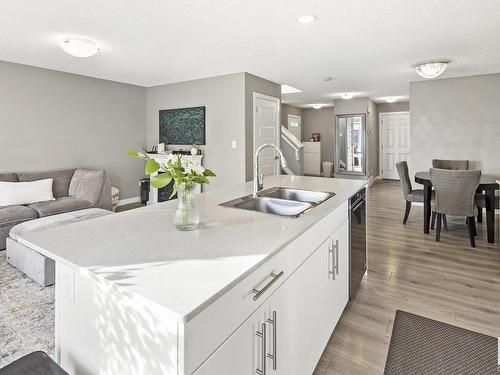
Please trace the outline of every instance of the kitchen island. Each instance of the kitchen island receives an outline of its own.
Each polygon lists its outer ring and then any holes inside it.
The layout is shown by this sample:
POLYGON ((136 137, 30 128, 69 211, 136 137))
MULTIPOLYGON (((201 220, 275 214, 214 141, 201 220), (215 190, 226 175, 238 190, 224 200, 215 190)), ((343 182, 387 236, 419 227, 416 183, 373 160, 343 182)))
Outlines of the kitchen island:
POLYGON ((177 231, 172 223, 176 202, 172 201, 25 235, 19 241, 56 261, 56 360, 71 374, 149 374, 203 375, 216 374, 308 374, 312 372, 348 300, 349 255, 347 199, 365 186, 366 181, 296 176, 266 177, 265 188, 280 186, 334 192, 334 196, 295 219, 221 206, 218 204, 252 193, 251 183, 197 195, 196 201, 202 223, 199 230, 188 232, 177 231))

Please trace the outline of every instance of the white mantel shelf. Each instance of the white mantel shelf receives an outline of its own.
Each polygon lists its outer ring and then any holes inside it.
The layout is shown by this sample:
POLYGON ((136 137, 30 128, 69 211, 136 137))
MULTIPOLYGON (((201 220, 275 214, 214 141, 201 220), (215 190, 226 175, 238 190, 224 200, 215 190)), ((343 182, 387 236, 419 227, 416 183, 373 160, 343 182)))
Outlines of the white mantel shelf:
POLYGON ((201 226, 199 230, 184 232, 176 230, 172 223, 176 205, 175 200, 38 232, 31 232, 21 237, 18 241, 63 264, 110 287, 161 306, 174 319, 180 322, 188 321, 250 273, 272 257, 364 186, 366 181, 298 176, 274 176, 265 178, 265 188, 283 186, 335 192, 335 196, 295 220, 251 211, 218 206, 223 202, 252 193, 252 182, 197 195, 196 202, 200 214, 201 226))

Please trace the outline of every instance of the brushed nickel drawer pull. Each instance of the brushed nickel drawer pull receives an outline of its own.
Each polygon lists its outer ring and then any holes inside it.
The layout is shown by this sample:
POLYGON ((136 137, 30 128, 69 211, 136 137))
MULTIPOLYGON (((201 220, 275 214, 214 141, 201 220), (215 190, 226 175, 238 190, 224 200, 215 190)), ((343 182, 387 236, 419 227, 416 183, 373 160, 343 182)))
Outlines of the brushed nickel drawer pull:
POLYGON ((339 274, 339 243, 338 238, 335 242, 335 254, 336 252, 335 259, 335 264, 334 268, 337 275, 339 274))
POLYGON ((255 373, 258 375, 266 375, 266 351, 267 353, 266 346, 266 325, 264 322, 261 326, 261 330, 260 332, 258 331, 255 333, 257 337, 261 338, 262 343, 261 358, 262 363, 261 364, 261 369, 256 368, 255 373))
POLYGON ((256 289, 251 290, 255 294, 253 298, 254 301, 261 297, 282 275, 283 277, 284 271, 279 272, 278 274, 272 273, 269 275, 273 278, 260 290, 256 289))
POLYGON ((277 315, 276 311, 273 311, 272 315, 272 319, 267 319, 267 323, 272 324, 273 329, 272 330, 272 335, 273 333, 272 340, 273 354, 267 354, 267 357, 273 361, 273 370, 277 370, 277 315))
POLYGON ((334 259, 333 246, 333 239, 330 239, 328 246, 328 275, 330 279, 330 276, 332 280, 335 280, 334 264, 333 257, 334 259))

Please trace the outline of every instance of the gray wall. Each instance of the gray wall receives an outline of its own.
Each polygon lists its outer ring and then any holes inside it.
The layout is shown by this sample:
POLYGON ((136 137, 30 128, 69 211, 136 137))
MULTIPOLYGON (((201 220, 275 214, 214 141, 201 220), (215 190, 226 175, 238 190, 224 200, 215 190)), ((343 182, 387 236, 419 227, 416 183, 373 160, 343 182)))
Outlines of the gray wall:
POLYGON ((127 156, 127 149, 132 148, 139 149, 145 145, 146 137, 146 88, 124 84, 0 61, 0 172, 39 171, 55 169, 84 167, 91 168, 102 168, 110 175, 113 184, 121 190, 121 199, 139 196, 137 181, 143 176, 143 164, 127 156))
POLYGON ((166 85, 158 86, 147 89, 147 141, 150 146, 158 143, 159 133, 159 110, 164 109, 202 106, 206 106, 206 146, 201 147, 205 155, 203 161, 204 165, 214 171, 217 177, 211 179, 211 183, 204 186, 205 190, 228 186, 245 181, 245 73, 233 74, 166 85), (234 150, 231 144, 234 139, 237 146, 234 150))
POLYGON ((409 111, 409 102, 397 102, 393 103, 380 103, 376 104, 378 114, 386 112, 405 112, 409 111))
POLYGON ((302 138, 306 141, 310 140, 312 133, 316 132, 320 132, 321 148, 321 161, 327 161, 334 162, 335 152, 335 116, 333 107, 324 107, 326 108, 316 109, 308 108, 303 110, 302 123, 302 138))
MULTIPOLYGON (((301 108, 285 104, 282 104, 281 109, 281 124, 288 128, 288 115, 296 115, 301 116, 301 123, 303 120, 302 118, 303 116, 303 109, 301 108)), ((300 134, 302 135, 303 130, 301 129, 300 130, 300 134)), ((301 127, 302 129, 302 122, 301 124, 301 127)))
POLYGON ((366 124, 367 138, 366 140, 367 144, 367 152, 366 169, 368 177, 374 177, 379 175, 379 159, 378 128, 377 111, 376 104, 372 100, 368 99, 367 104, 366 124))
POLYGON ((245 77, 245 178, 247 182, 253 178, 253 154, 254 150, 253 143, 253 93, 255 92, 277 98, 281 100, 281 86, 275 83, 247 73, 244 73, 245 77))
POLYGON ((410 167, 412 175, 415 171, 430 169, 432 158, 455 159, 467 159, 473 162, 473 167, 481 169, 484 174, 500 175, 500 74, 491 74, 468 77, 414 82, 410 84, 411 159, 410 167))

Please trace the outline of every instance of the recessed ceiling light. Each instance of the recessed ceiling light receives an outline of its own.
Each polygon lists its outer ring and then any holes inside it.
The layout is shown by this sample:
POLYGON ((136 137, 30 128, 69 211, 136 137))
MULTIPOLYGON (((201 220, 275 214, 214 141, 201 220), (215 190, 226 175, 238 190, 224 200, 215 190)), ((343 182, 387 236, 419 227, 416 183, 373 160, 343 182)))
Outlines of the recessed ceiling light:
POLYGON ((69 54, 76 57, 89 57, 95 55, 99 50, 97 43, 93 40, 81 37, 66 36, 61 39, 59 44, 62 49, 69 54))
POLYGON ((346 92, 348 93, 343 93, 342 96, 342 98, 348 100, 353 98, 354 96, 354 94, 352 93, 346 92))
POLYGON ((435 78, 441 75, 446 69, 449 62, 447 61, 431 61, 422 63, 414 65, 414 68, 417 74, 423 78, 430 79, 435 78))
POLYGON ((392 103, 396 102, 397 98, 398 97, 386 97, 385 100, 387 103, 392 103))
POLYGON ((281 93, 284 94, 290 94, 304 92, 301 90, 296 88, 289 85, 284 84, 282 85, 281 86, 281 93))
POLYGON ((302 24, 306 24, 314 22, 317 18, 316 15, 312 14, 308 14, 310 15, 304 15, 297 18, 297 22, 302 24))
POLYGON ((311 106, 315 109, 321 109, 323 105, 321 104, 314 104, 311 106))

